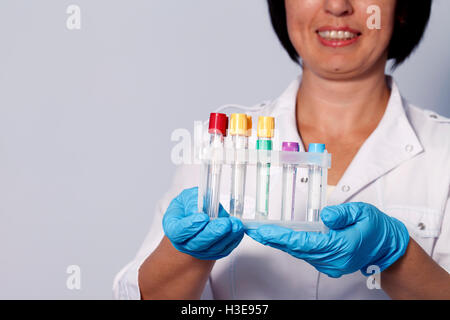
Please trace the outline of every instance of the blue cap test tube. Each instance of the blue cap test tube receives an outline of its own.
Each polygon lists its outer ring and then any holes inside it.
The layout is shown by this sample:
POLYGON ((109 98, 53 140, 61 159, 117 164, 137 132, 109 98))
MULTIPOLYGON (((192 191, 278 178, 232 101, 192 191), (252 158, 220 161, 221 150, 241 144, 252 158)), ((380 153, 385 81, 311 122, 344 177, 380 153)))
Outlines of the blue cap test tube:
MULTIPOLYGON (((322 198, 323 186, 322 184, 323 180, 323 170, 320 166, 316 165, 310 165, 308 171, 308 190, 307 213, 307 222, 315 222, 319 221, 319 215, 322 203, 321 202, 322 198)), ((313 153, 325 153, 325 144, 311 143, 308 148, 308 152, 313 153)))

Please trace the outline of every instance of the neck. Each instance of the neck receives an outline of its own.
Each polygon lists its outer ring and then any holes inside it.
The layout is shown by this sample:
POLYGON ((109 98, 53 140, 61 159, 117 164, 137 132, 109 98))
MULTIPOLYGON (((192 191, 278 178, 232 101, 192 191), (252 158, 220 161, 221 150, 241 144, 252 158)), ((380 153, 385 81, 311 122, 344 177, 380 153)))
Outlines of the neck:
POLYGON ((324 78, 312 72, 304 66, 302 80, 297 96, 297 122, 300 129, 305 126, 310 127, 314 123, 314 129, 320 134, 325 136, 336 137, 356 132, 373 130, 377 126, 383 115, 386 108, 390 95, 390 91, 385 80, 384 67, 376 70, 356 79, 354 78, 347 80, 337 80, 324 78))

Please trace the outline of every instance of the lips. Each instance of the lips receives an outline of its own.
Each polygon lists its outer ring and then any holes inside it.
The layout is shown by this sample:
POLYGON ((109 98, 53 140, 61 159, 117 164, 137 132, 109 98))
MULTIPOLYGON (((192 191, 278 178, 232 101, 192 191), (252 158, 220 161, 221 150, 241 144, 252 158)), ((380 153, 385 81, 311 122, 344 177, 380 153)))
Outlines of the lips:
POLYGON ((355 29, 351 28, 347 26, 336 27, 330 26, 325 26, 316 30, 316 33, 320 42, 326 46, 335 48, 348 46, 354 43, 359 39, 362 34, 361 32, 355 29))

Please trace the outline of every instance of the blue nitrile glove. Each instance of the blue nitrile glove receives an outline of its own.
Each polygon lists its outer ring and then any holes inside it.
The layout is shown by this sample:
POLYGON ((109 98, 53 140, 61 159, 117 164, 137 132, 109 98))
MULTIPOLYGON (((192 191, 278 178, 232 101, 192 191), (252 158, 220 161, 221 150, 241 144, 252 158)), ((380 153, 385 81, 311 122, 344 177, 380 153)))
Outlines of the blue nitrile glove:
POLYGON ((320 214, 325 225, 331 230, 326 234, 311 232, 297 232, 277 226, 271 225, 262 226, 255 230, 246 230, 247 234, 258 242, 284 251, 295 257, 305 260, 319 271, 335 278, 360 270, 364 275, 368 276, 367 268, 372 265, 378 266, 381 272, 391 265, 404 254, 409 242, 409 234, 403 223, 396 219, 388 216, 372 205, 364 203, 346 203, 341 205, 325 207, 320 214))
POLYGON ((208 215, 198 211, 198 187, 189 189, 185 189, 175 198, 171 202, 163 218, 163 228, 166 235, 177 250, 203 260, 216 260, 224 257, 230 254, 233 249, 239 244, 244 235, 244 227, 241 221, 234 217, 230 217, 220 204, 219 217, 216 219, 210 220, 208 215))

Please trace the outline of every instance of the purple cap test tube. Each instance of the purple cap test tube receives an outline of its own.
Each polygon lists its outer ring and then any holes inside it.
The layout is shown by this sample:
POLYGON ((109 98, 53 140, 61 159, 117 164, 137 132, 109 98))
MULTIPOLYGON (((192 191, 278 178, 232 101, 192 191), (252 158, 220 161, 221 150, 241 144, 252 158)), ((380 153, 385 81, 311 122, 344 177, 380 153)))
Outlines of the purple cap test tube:
POLYGON ((282 151, 299 152, 299 143, 295 142, 283 142, 282 145, 282 151))

